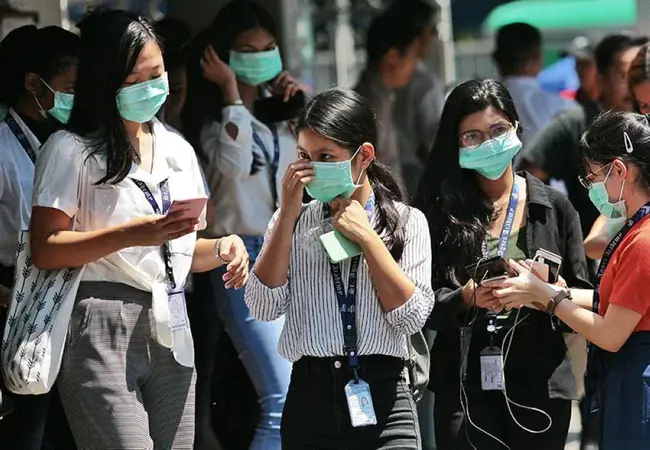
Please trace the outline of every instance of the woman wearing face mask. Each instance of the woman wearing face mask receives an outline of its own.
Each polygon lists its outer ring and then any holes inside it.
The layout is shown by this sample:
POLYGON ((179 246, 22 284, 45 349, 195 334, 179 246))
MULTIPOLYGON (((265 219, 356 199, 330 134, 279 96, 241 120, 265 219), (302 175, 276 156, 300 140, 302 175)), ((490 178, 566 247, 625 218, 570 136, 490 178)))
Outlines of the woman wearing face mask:
POLYGON ((512 161, 521 147, 519 122, 510 94, 499 81, 474 81, 464 82, 451 92, 444 106, 438 135, 418 194, 417 205, 429 219, 431 240, 440 244, 433 247, 433 281, 437 302, 428 324, 438 332, 433 348, 430 387, 436 394, 435 423, 437 447, 448 450, 475 448, 485 450, 505 448, 551 450, 564 449, 571 413, 571 401, 578 395, 561 329, 544 312, 527 309, 518 314, 503 311, 491 288, 472 282, 472 268, 481 260, 495 256, 525 260, 533 257, 538 249, 544 249, 563 257, 561 274, 570 286, 586 286, 587 271, 578 216, 566 197, 527 174, 513 173, 512 161), (490 378, 490 364, 498 361, 505 371, 494 369, 494 378, 490 378))
POLYGON ((81 22, 81 47, 74 106, 66 131, 60 131, 49 139, 36 166, 30 241, 35 266, 43 270, 85 266, 75 303, 58 381, 61 396, 77 445, 82 449, 131 448, 192 449, 194 434, 193 344, 185 309, 183 288, 188 272, 206 271, 222 265, 228 265, 227 284, 240 288, 247 280, 248 258, 242 242, 235 235, 218 240, 196 239, 195 230, 204 225, 204 217, 184 218, 183 211, 171 212, 175 200, 207 197, 197 160, 189 144, 154 118, 169 92, 160 44, 148 21, 122 11, 95 12, 81 22))
MULTIPOLYGON (((258 117, 260 101, 269 97, 277 97, 276 108, 280 112, 292 104, 289 100, 298 92, 297 82, 283 70, 275 24, 267 11, 253 1, 237 0, 228 4, 219 12, 211 26, 196 39, 188 70, 189 75, 188 100, 184 113, 184 132, 199 154, 210 189, 214 215, 208 218, 207 236, 216 237, 236 233, 243 237, 252 263, 260 250, 267 225, 280 203, 281 181, 289 163, 295 159, 295 139, 285 116, 258 117)), ((280 449, 280 421, 292 366, 278 355, 277 346, 283 319, 270 323, 255 321, 243 300, 244 290, 223 289, 224 270, 218 269, 209 274, 207 295, 214 295, 215 303, 199 305, 192 315, 194 332, 202 336, 201 358, 197 363, 201 403, 197 408, 210 410, 210 386, 213 381, 213 358, 220 329, 214 326, 217 314, 221 318, 257 393, 261 410, 258 426, 250 449, 280 449)), ((197 276, 197 291, 205 282, 197 276)))
POLYGON ((645 289, 650 276, 650 190, 650 125, 646 116, 624 112, 609 112, 599 117, 581 139, 581 156, 586 174, 582 179, 594 204, 603 215, 609 217, 620 214, 627 219, 606 248, 598 270, 598 282, 595 290, 567 289, 549 285, 530 275, 521 265, 513 263, 521 275, 503 283, 495 293, 504 307, 511 308, 536 303, 548 310, 592 343, 587 372, 587 394, 591 400, 589 407, 600 412, 602 425, 600 448, 604 450, 620 449, 637 450, 650 448, 650 398, 647 387, 650 383, 650 297, 645 289))
POLYGON ((377 129, 373 110, 360 95, 350 90, 332 89, 316 96, 307 106, 298 123, 298 150, 300 159, 291 165, 282 182, 282 206, 270 222, 264 245, 247 289, 246 301, 256 318, 269 321, 286 317, 279 346, 280 353, 294 364, 282 424, 282 449, 337 449, 345 447, 364 449, 421 449, 415 404, 405 377, 405 361, 408 357, 408 337, 420 330, 435 303, 430 281, 431 248, 426 221, 420 212, 403 204, 401 192, 393 176, 385 166, 375 160, 377 129), (316 200, 303 207, 301 201, 304 186, 316 200))
MULTIPOLYGON (((0 160, 0 322, 3 329, 6 304, 13 282, 17 240, 20 230, 28 229, 31 212, 31 201, 35 160, 41 154, 40 145, 69 118, 75 84, 79 37, 59 27, 37 28, 33 26, 25 26, 10 32, 0 43, 0 102, 9 108, 0 124, 0 146, 2 153, 0 160)), ((49 445, 50 437, 44 436, 46 421, 50 407, 51 393, 37 396, 21 396, 3 392, 5 406, 13 402, 13 413, 0 422, 0 442, 9 448, 32 449, 41 449, 44 441, 49 445)), ((51 418, 62 417, 59 406, 51 418)), ((63 423, 56 422, 56 427, 62 430, 68 426, 63 423)))

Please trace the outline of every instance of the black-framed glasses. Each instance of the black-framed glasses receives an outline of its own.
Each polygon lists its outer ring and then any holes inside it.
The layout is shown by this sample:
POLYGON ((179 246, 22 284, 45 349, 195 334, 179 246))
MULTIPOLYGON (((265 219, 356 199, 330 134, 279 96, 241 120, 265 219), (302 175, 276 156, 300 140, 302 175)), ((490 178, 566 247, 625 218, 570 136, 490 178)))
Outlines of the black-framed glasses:
POLYGON ((498 140, 503 139, 507 136, 509 132, 513 131, 516 127, 509 123, 502 122, 491 126, 489 131, 485 132, 478 130, 469 130, 463 133, 460 137, 460 143, 461 147, 472 149, 476 149, 484 142, 491 139, 495 139, 498 140))

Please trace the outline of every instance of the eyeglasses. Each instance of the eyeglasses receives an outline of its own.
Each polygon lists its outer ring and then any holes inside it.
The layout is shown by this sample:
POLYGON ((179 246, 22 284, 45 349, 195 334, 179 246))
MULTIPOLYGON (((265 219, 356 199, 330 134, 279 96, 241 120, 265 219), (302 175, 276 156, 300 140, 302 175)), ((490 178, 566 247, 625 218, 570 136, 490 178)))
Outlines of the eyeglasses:
POLYGON ((591 187, 593 183, 593 178, 604 170, 609 167, 613 164, 613 161, 590 173, 583 177, 582 176, 578 176, 580 184, 586 189, 589 190, 591 187))
POLYGON ((479 130, 470 130, 463 133, 460 137, 460 145, 465 148, 472 149, 476 149, 484 142, 491 139, 499 140, 505 138, 509 132, 515 128, 512 124, 504 122, 493 125, 487 133, 479 130))

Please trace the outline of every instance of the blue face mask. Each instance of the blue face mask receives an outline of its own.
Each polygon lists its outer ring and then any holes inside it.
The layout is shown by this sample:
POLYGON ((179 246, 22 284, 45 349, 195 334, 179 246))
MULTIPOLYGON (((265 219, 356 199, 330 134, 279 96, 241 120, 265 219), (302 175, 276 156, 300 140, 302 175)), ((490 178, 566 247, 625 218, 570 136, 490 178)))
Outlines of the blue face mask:
POLYGON ((283 68, 282 61, 278 46, 275 49, 261 52, 245 53, 231 51, 230 54, 229 66, 233 71, 239 80, 251 86, 256 86, 274 79, 281 73, 283 68))
POLYGON ((166 73, 155 79, 122 88, 118 91, 116 100, 119 113, 123 119, 133 122, 142 123, 148 122, 153 119, 165 102, 169 93, 169 87, 167 73, 166 73))
POLYGON ((41 107, 40 102, 35 98, 43 117, 51 116, 62 124, 67 124, 69 120, 74 101, 74 94, 60 92, 55 90, 41 78, 41 82, 54 94, 54 106, 50 109, 46 111, 41 107))
POLYGON ((462 147, 459 150, 459 163, 461 168, 474 170, 486 178, 493 180, 497 180, 503 175, 522 146, 522 144, 517 135, 514 128, 501 138, 491 139, 483 142, 478 147, 473 149, 462 147))
MULTIPOLYGON (((625 181, 624 179, 621 186, 621 190, 619 194, 619 200, 616 202, 610 202, 608 193, 606 187, 606 182, 610 175, 614 166, 612 165, 604 181, 600 182, 592 183, 589 189, 589 198, 601 214, 611 219, 618 219, 627 218, 627 211, 625 201, 621 199, 625 181)), ((621 220, 620 222, 625 222, 621 220)))
POLYGON ((328 203, 339 197, 349 198, 359 186, 358 183, 363 172, 360 173, 356 184, 352 178, 351 162, 356 156, 361 148, 360 146, 350 160, 339 162, 313 162, 315 177, 306 187, 308 194, 313 198, 324 203, 328 203))

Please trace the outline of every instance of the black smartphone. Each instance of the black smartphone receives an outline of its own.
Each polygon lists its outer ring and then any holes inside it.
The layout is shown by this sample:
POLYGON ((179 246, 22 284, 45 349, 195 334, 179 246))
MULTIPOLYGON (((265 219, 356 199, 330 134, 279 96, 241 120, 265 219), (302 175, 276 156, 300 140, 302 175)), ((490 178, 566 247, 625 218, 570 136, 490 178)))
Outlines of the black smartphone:
POLYGON ((306 98, 303 91, 299 91, 285 103, 283 94, 259 99, 253 104, 253 111, 255 118, 266 124, 271 124, 283 122, 290 120, 297 119, 300 115, 306 105, 306 98))
POLYGON ((500 256, 496 256, 481 260, 477 262, 477 263, 465 266, 465 269, 470 278, 471 278, 479 285, 485 281, 496 278, 505 277, 517 277, 517 272, 500 256))

